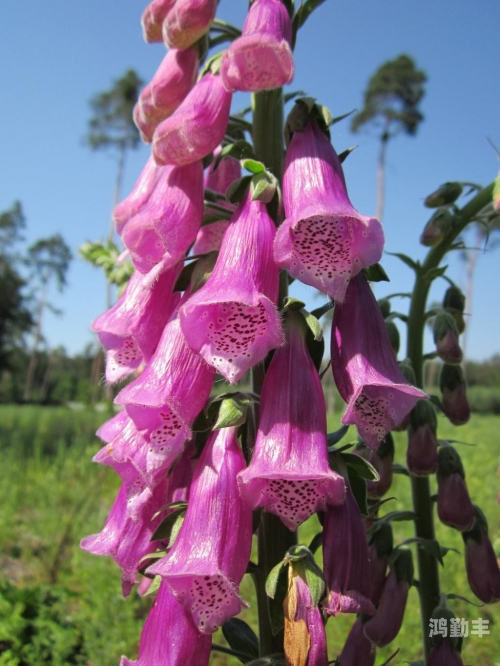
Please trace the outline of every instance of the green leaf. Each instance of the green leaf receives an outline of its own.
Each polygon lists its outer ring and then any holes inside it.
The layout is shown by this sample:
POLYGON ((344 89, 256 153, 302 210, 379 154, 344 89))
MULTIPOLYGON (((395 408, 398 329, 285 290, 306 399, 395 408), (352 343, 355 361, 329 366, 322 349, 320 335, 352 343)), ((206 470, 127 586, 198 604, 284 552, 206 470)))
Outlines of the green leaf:
POLYGON ((325 0, 307 0, 301 4, 300 4, 294 17, 293 16, 292 25, 293 34, 292 41, 292 50, 295 45, 296 37, 299 28, 303 26, 306 21, 315 9, 321 5, 325 0))
POLYGON ((335 303, 332 299, 324 305, 311 311, 311 315, 312 315, 318 319, 329 311, 334 308, 335 303))
POLYGON ((145 593, 144 592, 143 597, 147 597, 157 593, 158 590, 160 586, 162 579, 162 577, 158 575, 157 574, 154 578, 152 583, 145 593))
POLYGON ((311 552, 311 553, 315 553, 319 548, 322 544, 322 538, 323 532, 319 532, 314 536, 309 545, 308 548, 311 552))
POLYGON ((367 531, 367 535, 370 540, 373 536, 385 523, 405 521, 408 520, 414 520, 417 518, 417 514, 411 511, 394 511, 396 512, 391 512, 379 518, 367 531))
POLYGON ((403 465, 399 463, 393 463, 392 468, 394 474, 399 474, 404 475, 410 477, 410 473, 407 468, 403 465))
POLYGON ((268 601, 269 614, 271 622, 272 633, 275 635, 284 627, 284 618, 283 603, 288 591, 288 569, 284 566, 284 562, 279 562, 271 571, 266 582, 266 592, 270 598, 268 601))
POLYGON ((483 606, 485 604, 479 604, 475 603, 464 597, 453 593, 450 593, 446 595, 447 599, 453 600, 455 599, 463 601, 469 604, 479 608, 483 606))
POLYGON ((277 593, 280 576, 286 573, 285 565, 285 561, 281 561, 273 567, 269 574, 267 578, 265 587, 266 593, 270 598, 274 599, 277 593))
POLYGON ((304 316, 307 325, 313 336, 315 341, 319 341, 323 340, 323 328, 317 318, 312 314, 307 312, 304 316))
POLYGON ((259 174, 265 172, 265 165, 261 162, 254 159, 247 158, 240 160, 241 167, 249 171, 253 174, 259 174))
POLYGON ((276 192, 278 184, 276 179, 271 173, 264 171, 253 176, 252 176, 250 185, 251 193, 251 200, 254 201, 258 200, 267 204, 271 202, 276 192))
POLYGON ((350 485, 355 499, 362 515, 367 517, 368 513, 366 481, 357 474, 352 467, 348 467, 348 473, 350 485))
POLYGON ((443 276, 446 271, 448 267, 448 265, 445 266, 432 268, 427 271, 424 276, 424 280, 431 281, 439 277, 443 276))
POLYGON ((382 666, 387 666, 400 651, 399 647, 388 659, 381 664, 379 665, 382 666))
POLYGON ((342 440, 345 435, 347 434, 349 427, 348 425, 342 425, 339 429, 327 435, 327 443, 329 447, 335 446, 338 442, 342 440))
POLYGON ((185 291, 189 286, 194 269, 197 261, 192 261, 184 266, 177 278, 174 287, 173 291, 185 291))
POLYGON ((378 473, 371 463, 364 458, 356 454, 344 452, 341 455, 346 465, 358 475, 362 479, 373 481, 379 481, 380 477, 378 473))
POLYGON ((226 192, 226 198, 229 203, 238 204, 244 198, 252 180, 253 176, 243 176, 243 177, 233 182, 228 188, 226 192))
POLYGON ((390 281, 389 277, 379 262, 370 266, 367 268, 363 269, 364 274, 365 274, 368 281, 371 282, 390 281))
MULTIPOLYGON (((180 524, 181 524, 186 510, 187 504, 184 505, 184 506, 174 510, 167 516, 163 520, 152 535, 151 541, 162 540, 172 540, 172 534, 174 531, 174 527, 180 517, 182 519, 180 524)), ((180 528, 180 525, 177 526, 176 534, 180 528)))
POLYGON ((304 308, 306 304, 302 301, 294 297, 289 296, 285 299, 283 307, 284 309, 295 310, 300 310, 304 308))
POLYGON ((338 156, 341 163, 343 163, 346 159, 358 146, 359 145, 355 145, 348 148, 341 152, 338 156))
POLYGON ((221 160, 225 157, 229 156, 238 160, 249 159, 253 159, 254 157, 253 148, 250 143, 244 140, 239 140, 235 142, 224 146, 215 160, 213 170, 217 168, 221 160))
POLYGON ((239 618, 234 617, 224 623, 222 627, 222 633, 227 642, 232 649, 240 653, 247 655, 247 659, 240 658, 241 663, 247 663, 248 659, 254 659, 259 657, 260 650, 258 638, 254 632, 248 624, 239 618))
POLYGON ((434 539, 427 539, 420 537, 414 537, 407 539, 397 546, 395 550, 401 546, 407 545, 412 543, 416 543, 419 547, 424 549, 430 554, 442 565, 444 564, 441 551, 440 546, 438 541, 434 539))
POLYGON ((448 552, 454 552, 458 554, 460 554, 460 553, 456 548, 443 546, 441 544, 440 548, 442 557, 444 558, 448 552))
POLYGON ((311 596, 312 604, 316 607, 325 594, 325 581, 321 570, 314 562, 311 555, 312 562, 305 565, 305 575, 311 596))
POLYGON ((213 430, 217 430, 222 428, 243 425, 246 421, 249 401, 250 400, 234 396, 221 401, 217 419, 213 427, 213 430))
POLYGON ((204 285, 210 276, 214 268, 218 255, 218 251, 212 251, 196 261, 192 271, 190 284, 191 288, 191 293, 194 293, 204 285))
POLYGON ((410 257, 405 254, 401 253, 386 252, 388 255, 397 257, 404 263, 411 268, 417 273, 420 269, 420 263, 415 261, 410 257))

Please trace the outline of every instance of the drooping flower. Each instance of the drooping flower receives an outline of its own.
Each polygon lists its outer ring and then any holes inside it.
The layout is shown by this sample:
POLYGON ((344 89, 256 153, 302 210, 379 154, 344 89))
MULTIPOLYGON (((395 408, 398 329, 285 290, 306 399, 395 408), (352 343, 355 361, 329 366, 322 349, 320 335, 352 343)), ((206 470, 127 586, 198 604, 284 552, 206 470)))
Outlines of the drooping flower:
POLYGON ((463 425, 469 421, 471 412, 466 393, 466 384, 462 369, 459 365, 450 365, 445 363, 442 367, 440 375, 440 387, 442 394, 442 407, 443 411, 453 425, 463 425))
POLYGON ((359 434, 368 446, 375 450, 388 432, 408 414, 418 400, 426 397, 425 393, 409 384, 400 370, 389 341, 382 316, 374 296, 364 275, 360 274, 350 281, 344 303, 336 305, 334 310, 331 341, 331 355, 334 380, 341 396, 348 405, 341 423, 356 425, 359 434))
POLYGON ((314 119, 309 119, 302 131, 295 131, 286 153, 283 183, 283 194, 286 219, 277 232, 274 251, 277 264, 282 268, 286 268, 292 276, 326 293, 339 303, 343 301, 350 278, 358 274, 363 268, 379 261, 382 253, 384 238, 380 223, 375 219, 360 215, 353 207, 348 197, 341 163, 328 139, 314 119))
POLYGON ((394 640, 400 630, 403 620, 410 586, 413 584, 413 566, 411 550, 401 548, 397 558, 390 568, 390 571, 386 579, 376 614, 364 624, 364 633, 377 647, 384 647, 394 640))
POLYGON ((159 42, 163 41, 162 26, 164 20, 169 11, 173 6, 177 0, 153 0, 146 8, 143 13, 141 21, 145 41, 149 43, 159 42))
POLYGON ((211 636, 200 634, 194 625, 190 616, 183 607, 176 599, 168 586, 163 581, 160 585, 156 599, 150 611, 142 632, 139 647, 139 656, 137 660, 130 660, 125 657, 121 657, 120 666, 166 666, 208 666, 211 646, 211 636))
POLYGON ((406 457, 409 471, 416 476, 426 476, 433 473, 437 470, 438 461, 437 440, 437 419, 435 409, 431 403, 426 401, 418 401, 411 413, 410 424, 408 431, 408 445, 406 457))
POLYGON ((190 491, 188 506, 183 524, 168 555, 148 568, 148 573, 160 575, 173 591, 175 596, 191 614, 198 630, 204 633, 212 633, 245 605, 238 592, 238 586, 245 572, 250 554, 252 535, 252 511, 239 495, 236 476, 245 466, 244 457, 238 445, 235 428, 224 428, 213 433, 203 451, 196 469, 190 491))
POLYGON ((291 82, 294 70, 293 57, 291 49, 292 29, 291 19, 285 6, 280 0, 256 0, 250 7, 242 29, 242 36, 233 41, 223 55, 221 65, 221 76, 224 84, 228 90, 235 90, 255 92, 277 88, 291 82))
POLYGON ((442 312, 435 316, 433 331, 437 354, 445 363, 452 364, 460 364, 464 356, 459 344, 459 332, 455 321, 452 315, 447 312, 442 312))
POLYGON ((173 318, 166 326, 156 351, 143 373, 120 392, 116 399, 116 403, 125 405, 127 412, 149 443, 147 454, 147 473, 152 476, 160 470, 167 470, 182 450, 185 441, 191 438, 190 426, 195 417, 199 414, 210 394, 215 373, 203 360, 188 347, 180 327, 178 318, 173 318))
POLYGON ((370 599, 371 587, 368 545, 363 522, 359 509, 350 487, 347 483, 345 504, 339 506, 329 505, 324 515, 323 530, 323 552, 324 572, 328 595, 323 607, 327 615, 337 615, 341 613, 360 613, 373 614, 375 609, 370 599))
POLYGON ((471 531, 461 533, 465 544, 465 561, 468 583, 473 593, 484 603, 491 603, 500 600, 500 571, 491 542, 488 535, 488 528, 486 518, 480 509, 476 505, 476 521, 471 531))
POLYGON ((138 368, 141 362, 148 362, 155 350, 164 328, 169 318, 179 301, 179 295, 172 292, 178 269, 174 267, 160 273, 152 286, 144 286, 144 275, 135 270, 123 293, 115 305, 92 323, 91 329, 97 333, 100 341, 107 351, 106 366, 106 380, 111 383, 121 380, 138 368))
POLYGON ((141 92, 138 100, 134 109, 134 121, 140 131, 143 141, 148 143, 152 141, 154 131, 159 123, 167 118, 177 109, 194 85, 197 77, 199 62, 198 50, 194 47, 183 50, 173 49, 168 51, 151 81, 141 92))
POLYGON ((147 273, 158 266, 154 272, 155 280, 159 270, 164 270, 178 263, 194 240, 200 227, 203 215, 203 168, 201 162, 195 162, 182 167, 172 166, 165 167, 161 178, 145 207, 125 224, 122 233, 122 239, 129 252, 136 269, 142 273, 147 273))
POLYGON ((215 16, 218 0, 175 0, 174 4, 169 10, 163 22, 163 39, 166 45, 170 48, 186 49, 192 45, 206 33, 208 32, 215 16))
POLYGON ((261 505, 266 511, 278 515, 288 528, 294 530, 315 512, 327 510, 327 504, 342 504, 345 497, 345 485, 341 476, 331 470, 328 463, 326 432, 326 409, 320 379, 306 345, 307 326, 302 315, 298 312, 288 311, 285 316, 285 345, 276 350, 266 373, 261 393, 259 425, 251 465, 239 475, 238 481, 242 495, 247 498, 253 508, 261 505))
POLYGON ((147 162, 132 190, 129 195, 114 208, 112 216, 116 226, 116 232, 120 235, 127 221, 142 210, 149 200, 164 170, 163 168, 157 165, 151 156, 147 162))
POLYGON ((153 138, 153 156, 157 164, 174 164, 180 166, 189 164, 200 160, 211 153, 221 142, 225 134, 229 117, 232 94, 225 90, 219 76, 208 72, 196 84, 173 114, 157 126, 153 138))
POLYGON ((264 358, 269 351, 283 343, 279 316, 275 307, 278 294, 278 270, 272 258, 272 245, 275 229, 263 202, 251 200, 248 194, 238 207, 225 234, 215 268, 205 284, 187 301, 180 311, 181 325, 188 344, 231 383, 235 382, 251 367, 264 358))
POLYGON ((462 462, 456 450, 452 446, 446 445, 440 448, 438 455, 437 481, 438 485, 437 508, 439 518, 442 523, 461 531, 467 531, 471 529, 475 520, 474 508, 470 499, 465 480, 465 474, 462 462))
POLYGON ((376 646, 365 636, 363 628, 363 623, 360 617, 358 617, 352 627, 347 638, 341 653, 338 659, 341 666, 374 666, 376 655, 376 646))
POLYGON ((450 640, 444 639, 439 645, 431 649, 426 659, 426 666, 464 666, 460 653, 454 648, 452 643, 450 640))

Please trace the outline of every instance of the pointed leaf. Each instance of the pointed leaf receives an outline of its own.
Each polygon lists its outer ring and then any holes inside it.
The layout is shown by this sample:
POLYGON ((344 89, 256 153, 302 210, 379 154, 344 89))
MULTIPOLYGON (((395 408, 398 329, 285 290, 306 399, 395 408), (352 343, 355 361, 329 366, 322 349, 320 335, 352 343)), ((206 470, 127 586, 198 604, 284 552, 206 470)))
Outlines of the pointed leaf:
POLYGON ((276 565, 272 569, 269 574, 265 584, 266 593, 270 598, 274 599, 277 591, 280 576, 286 572, 285 568, 284 570, 285 564, 283 560, 276 565))
POLYGON ((404 475, 409 477, 411 475, 410 474, 407 468, 403 465, 399 463, 393 463, 392 468, 394 474, 399 474, 404 475))
POLYGON ((225 399, 221 402, 217 419, 213 427, 213 430, 217 430, 222 428, 241 425, 246 422, 248 406, 248 400, 235 397, 225 399))
POLYGON ((441 565, 445 565, 444 564, 441 551, 439 543, 437 540, 426 539, 421 537, 414 537, 407 539, 397 546, 395 550, 401 546, 407 545, 412 543, 416 543, 422 548, 432 555, 441 565))
POLYGON ((245 169, 249 171, 253 174, 257 174, 265 172, 265 165, 261 162, 254 159, 247 159, 249 158, 240 160, 241 166, 245 169))
POLYGON ((339 429, 327 435, 327 442, 329 447, 335 446, 338 442, 342 440, 345 435, 347 434, 349 427, 348 425, 342 425, 339 429))
POLYGON ((349 481, 354 497, 355 498, 361 513, 364 516, 368 515, 366 481, 357 474, 352 467, 348 467, 348 471, 349 481))
POLYGON ((379 665, 382 666, 387 666, 400 651, 399 647, 388 659, 381 664, 379 665))
POLYGON ((238 204, 244 198, 252 180, 252 176, 245 176, 233 182, 229 187, 226 192, 226 199, 229 203, 238 204))
MULTIPOLYGON (((179 518, 183 518, 186 510, 187 504, 184 506, 174 510, 163 520, 155 531, 151 538, 151 541, 162 540, 173 540, 172 538, 175 525, 179 518)), ((180 524, 176 531, 177 533, 180 528, 180 524)))
POLYGON ((156 594, 160 586, 162 580, 161 576, 158 575, 154 577, 153 581, 147 590, 143 595, 143 597, 147 597, 156 594))
POLYGON ((464 597, 453 593, 450 593, 446 595, 447 598, 451 600, 457 599, 465 602, 476 607, 480 608, 485 604, 479 604, 475 603, 464 597))
POLYGON ((317 318, 309 312, 305 311, 304 314, 306 323, 308 326, 313 336, 315 341, 321 341, 323 338, 323 328, 317 318))
POLYGON ((379 481, 380 477, 378 473, 371 463, 361 456, 351 453, 344 452, 341 455, 348 468, 352 469, 360 478, 372 481, 379 481))
POLYGON ((254 659, 258 657, 260 652, 259 641, 257 636, 248 624, 239 618, 234 617, 223 624, 222 629, 223 635, 230 647, 236 651, 248 655, 247 660, 239 659, 243 663, 247 663, 248 659, 254 659))
POLYGON ((311 552, 311 553, 315 553, 319 548, 322 544, 322 539, 323 533, 319 531, 313 538, 310 543, 308 547, 311 552))
POLYGON ((346 159, 358 146, 359 145, 355 145, 348 148, 341 152, 338 156, 341 163, 343 163, 346 159))
POLYGON ((418 272, 420 268, 420 263, 416 262, 410 257, 405 254, 401 253, 398 253, 386 252, 388 255, 397 257, 398 258, 404 263, 415 271, 418 272))
POLYGON ((386 272, 380 263, 376 263, 363 270, 369 282, 391 281, 390 280, 386 272))

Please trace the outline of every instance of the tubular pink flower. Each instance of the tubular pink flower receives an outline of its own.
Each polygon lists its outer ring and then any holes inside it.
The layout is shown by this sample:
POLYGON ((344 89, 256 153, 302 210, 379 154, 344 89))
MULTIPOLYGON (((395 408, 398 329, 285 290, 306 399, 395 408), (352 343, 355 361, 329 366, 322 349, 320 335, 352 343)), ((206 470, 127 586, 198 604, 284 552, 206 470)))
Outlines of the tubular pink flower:
POLYGON ((146 8, 143 13, 141 21, 145 41, 149 43, 159 42, 163 41, 162 30, 162 24, 167 14, 177 0, 153 0, 146 8))
POLYGON ((229 117, 232 94, 226 91, 219 76, 209 72, 201 78, 172 115, 158 125, 153 137, 153 156, 157 164, 174 164, 180 166, 196 162, 212 152, 221 142, 225 134, 229 117))
POLYGON ((237 209, 225 234, 215 268, 205 284, 187 301, 180 311, 181 326, 188 344, 231 383, 235 382, 251 367, 264 358, 269 351, 283 343, 279 316, 275 307, 278 294, 278 271, 272 257, 272 245, 275 229, 264 203, 251 200, 248 194, 237 209))
POLYGON ((260 419, 251 465, 238 476, 240 491, 254 509, 260 505, 268 512, 276 514, 288 528, 294 530, 315 512, 327 510, 327 504, 342 504, 345 498, 345 486, 343 478, 331 470, 328 463, 326 433, 326 411, 323 393, 318 373, 306 347, 306 325, 301 314, 288 311, 286 318, 285 345, 275 351, 265 377, 260 400, 260 419))
POLYGON ((138 213, 145 207, 164 171, 163 167, 159 167, 155 162, 152 156, 150 157, 133 188, 129 195, 114 208, 112 216, 116 226, 117 233, 121 234, 124 226, 128 220, 138 213))
POLYGON ((179 301, 179 295, 172 291, 178 270, 174 267, 160 273, 156 281, 149 288, 143 284, 144 275, 135 270, 126 288, 116 304, 92 323, 91 329, 97 333, 100 341, 107 351, 106 368, 106 380, 111 383, 121 380, 137 369, 142 361, 148 362, 155 350, 164 328, 169 318, 179 301))
POLYGON ((182 450, 185 441, 191 438, 190 424, 200 412, 209 396, 212 386, 215 373, 205 362, 188 347, 180 327, 179 321, 176 317, 167 324, 156 351, 143 373, 120 392, 116 399, 116 403, 125 405, 128 414, 149 443, 146 468, 148 475, 154 475, 161 470, 167 470, 182 450))
POLYGON ((152 141, 154 131, 159 123, 169 117, 179 106, 195 84, 198 72, 199 60, 198 50, 193 47, 185 50, 172 49, 168 51, 150 83, 142 90, 134 110, 134 121, 139 129, 143 140, 148 143, 152 141))
POLYGON ((360 617, 358 617, 352 627, 346 640, 346 642, 338 659, 341 666, 374 666, 376 655, 376 647, 365 635, 363 629, 363 624, 360 617))
POLYGON ((221 79, 228 90, 256 92, 280 87, 291 82, 294 71, 293 55, 291 50, 292 30, 291 20, 287 10, 281 0, 256 0, 250 7, 242 29, 242 36, 236 39, 223 54, 221 65, 221 79))
POLYGON ((208 666, 211 646, 211 637, 198 632, 191 619, 182 606, 175 598, 168 586, 163 581, 160 585, 156 599, 150 611, 142 632, 139 647, 139 656, 137 660, 132 661, 123 656, 120 661, 120 666, 208 666))
POLYGON ((163 39, 166 45, 170 48, 186 49, 192 45, 201 37, 208 32, 215 16, 218 0, 175 0, 174 4, 168 12, 163 23, 163 39))
POLYGON ((252 535, 252 511, 240 497, 235 477, 246 465, 237 441, 235 428, 224 428, 213 433, 203 451, 194 475, 185 518, 174 544, 166 557, 149 567, 148 573, 162 576, 177 598, 192 615, 195 624, 201 633, 212 633, 228 619, 239 612, 245 605, 238 592, 238 586, 245 572, 250 554, 252 535))
POLYGON ((203 169, 200 161, 180 167, 169 166, 164 169, 160 180, 145 207, 125 224, 122 233, 122 239, 129 252, 136 269, 142 273, 147 273, 160 263, 162 271, 175 265, 184 256, 187 249, 193 242, 200 227, 203 215, 203 169))
POLYGON ((358 274, 363 268, 379 261, 382 253, 384 240, 382 228, 378 220, 360 215, 351 204, 347 194, 341 163, 328 139, 314 119, 310 119, 302 130, 294 133, 285 157, 283 192, 286 219, 277 232, 274 251, 277 264, 299 280, 326 293, 339 303, 343 301, 350 278, 358 274))
POLYGON ((409 384, 400 370, 392 349, 379 307, 364 275, 360 273, 349 284, 344 303, 336 305, 334 310, 331 341, 331 355, 334 380, 341 396, 348 405, 341 423, 355 424, 361 437, 370 448, 376 450, 388 431, 401 422, 419 399, 428 397, 423 392, 409 384))
POLYGON ((202 226, 197 235, 192 251, 194 255, 205 254, 214 251, 219 251, 222 243, 223 238, 229 224, 229 221, 221 220, 202 226))
POLYGON ((432 648, 429 653, 426 660, 427 666, 464 666, 460 653, 455 650, 451 641, 445 639, 437 646, 432 648))
POLYGON ((325 580, 328 590, 327 600, 323 604, 324 611, 329 615, 337 615, 341 613, 360 613, 373 614, 375 609, 370 599, 371 586, 368 547, 363 521, 355 499, 349 486, 347 486, 345 503, 340 506, 329 505, 324 515, 323 532, 323 556, 325 580))
POLYGON ((481 510, 476 506, 476 522, 470 531, 461 533, 465 544, 465 561, 468 583, 473 593, 484 603, 491 603, 500 600, 500 570, 488 533, 488 529, 485 517, 481 510))
POLYGON ((141 565, 140 561, 143 556, 156 550, 157 542, 152 542, 151 538, 162 520, 162 514, 154 517, 167 501, 167 491, 168 485, 166 481, 156 487, 149 501, 144 505, 140 516, 134 519, 127 515, 127 506, 126 487, 123 483, 102 531, 98 534, 88 536, 81 541, 81 548, 96 555, 110 555, 122 569, 122 590, 123 596, 128 596, 134 584, 138 582, 137 573, 141 565))

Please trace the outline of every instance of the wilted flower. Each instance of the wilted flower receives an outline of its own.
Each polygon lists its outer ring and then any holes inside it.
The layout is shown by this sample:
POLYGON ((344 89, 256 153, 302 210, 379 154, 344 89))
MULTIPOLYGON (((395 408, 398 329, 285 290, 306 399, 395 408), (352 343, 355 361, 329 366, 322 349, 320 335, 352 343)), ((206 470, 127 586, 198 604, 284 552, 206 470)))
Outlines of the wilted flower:
POLYGON ((285 345, 276 350, 266 373, 261 393, 259 425, 251 465, 239 475, 240 492, 249 500, 252 507, 262 506, 267 511, 278 515, 288 528, 294 530, 305 520, 318 510, 325 511, 328 503, 337 504, 344 502, 345 486, 342 477, 331 470, 328 463, 326 433, 326 411, 320 379, 306 346, 307 325, 299 312, 287 311, 285 318, 285 345))
POLYGON ((486 519, 479 507, 475 506, 476 516, 476 523, 470 531, 461 533, 465 544, 465 562, 468 581, 472 591, 483 603, 492 603, 500 599, 500 571, 491 542, 488 535, 488 528, 486 519))
POLYGON ((243 27, 241 37, 237 38, 223 54, 221 65, 221 78, 227 89, 257 92, 280 87, 292 81, 294 68, 291 48, 292 30, 291 20, 285 5, 279 0, 257 0, 251 5, 243 27))
POLYGON ((465 379, 461 367, 458 365, 443 364, 440 375, 440 387, 442 394, 442 407, 443 411, 453 425, 462 425, 468 422, 470 418, 470 407, 467 399, 465 379))
POLYGON ((363 628, 363 623, 360 617, 358 617, 352 627, 350 631, 338 660, 341 666, 374 666, 376 655, 376 646, 365 636, 363 628))
POLYGON ((343 301, 350 278, 358 274, 363 268, 379 261, 382 253, 384 238, 380 223, 375 219, 360 215, 353 207, 348 198, 341 163, 328 139, 314 119, 310 118, 301 131, 295 131, 285 156, 283 191, 286 219, 277 232, 274 251, 277 264, 302 282, 314 286, 339 302, 343 301))
POLYGON ((193 666, 208 666, 211 646, 211 636, 200 634, 194 625, 190 616, 183 607, 176 599, 166 583, 161 582, 156 599, 150 611, 142 632, 139 648, 139 656, 137 660, 132 661, 123 656, 120 662, 120 666, 193 666))
POLYGON ((470 499, 465 480, 465 474, 462 462, 459 455, 452 446, 444 445, 439 450, 438 457, 437 480, 438 484, 437 509, 439 518, 442 523, 461 531, 467 531, 472 528, 475 518, 474 508, 470 499))
POLYGON ((438 464, 437 437, 437 419, 435 409, 431 403, 426 401, 418 401, 411 413, 410 426, 408 432, 407 465, 410 472, 415 475, 420 476, 425 476, 435 472, 438 464))
POLYGON ((163 38, 166 45, 170 48, 186 49, 193 44, 209 30, 215 15, 218 0, 175 0, 174 4, 169 10, 163 22, 163 38))
POLYGON ((173 164, 181 166, 200 160, 213 151, 221 142, 225 134, 229 117, 232 94, 225 90, 219 76, 208 72, 197 83, 177 109, 171 116, 158 125, 153 138, 153 156, 157 164, 173 164))
POLYGON ((181 325, 189 346, 233 384, 251 367, 264 358, 269 351, 283 343, 279 316, 275 307, 278 294, 278 271, 272 257, 272 243, 275 231, 274 225, 266 210, 265 204, 257 200, 252 202, 248 193, 237 209, 225 234, 215 268, 205 284, 187 301, 180 311, 181 325))
POLYGON ((409 384, 400 370, 389 341, 382 316, 374 296, 364 275, 360 274, 350 281, 344 303, 336 305, 334 310, 331 341, 331 355, 334 380, 341 396, 348 405, 341 423, 356 425, 359 434, 368 446, 375 450, 388 432, 408 414, 418 400, 426 397, 425 393, 409 384))
POLYGON ((202 453, 191 486, 187 511, 181 528, 173 546, 166 557, 149 567, 148 573, 162 576, 177 598, 191 614, 198 629, 203 633, 212 633, 245 605, 238 593, 238 586, 245 572, 250 554, 252 535, 252 521, 251 508, 240 498, 235 477, 246 465, 237 441, 235 428, 224 428, 213 433, 202 453))

